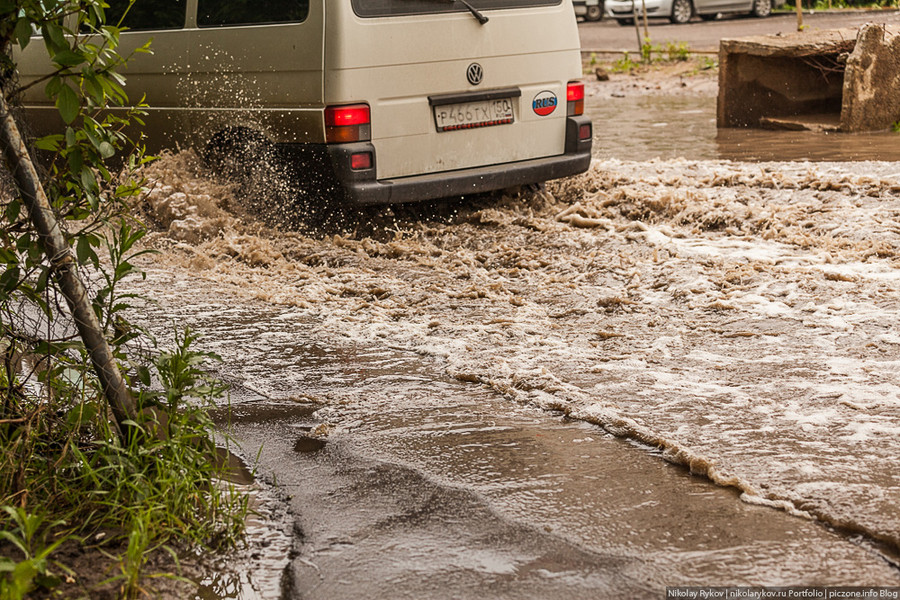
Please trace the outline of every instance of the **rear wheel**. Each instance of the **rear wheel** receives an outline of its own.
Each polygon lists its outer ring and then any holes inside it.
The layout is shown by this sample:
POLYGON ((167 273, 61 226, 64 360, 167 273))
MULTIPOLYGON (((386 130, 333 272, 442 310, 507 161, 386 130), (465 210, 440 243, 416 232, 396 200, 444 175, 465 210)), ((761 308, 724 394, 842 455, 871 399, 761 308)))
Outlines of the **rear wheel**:
POLYGON ((675 24, 683 24, 688 23, 693 15, 693 8, 690 0, 673 0, 672 12, 670 17, 670 21, 675 24))
POLYGON ((222 130, 210 140, 204 153, 204 161, 213 173, 224 176, 240 186, 240 204, 247 214, 271 225, 293 228, 317 228, 327 219, 340 191, 329 168, 328 158, 323 153, 288 147, 274 144, 259 132, 248 128, 234 127, 222 130))
POLYGON ((754 17, 763 18, 770 16, 772 9, 772 0, 754 0, 753 9, 752 13, 754 17))
POLYGON ((205 149, 203 157, 205 162, 214 173, 236 180, 242 180, 247 176, 249 167, 257 162, 259 156, 267 154, 266 146, 271 145, 262 134, 252 129, 243 127, 228 127, 218 132, 208 143, 205 149))
POLYGON ((596 22, 601 20, 603 15, 603 9, 601 5, 594 5, 592 6, 588 6, 585 18, 586 21, 596 22))

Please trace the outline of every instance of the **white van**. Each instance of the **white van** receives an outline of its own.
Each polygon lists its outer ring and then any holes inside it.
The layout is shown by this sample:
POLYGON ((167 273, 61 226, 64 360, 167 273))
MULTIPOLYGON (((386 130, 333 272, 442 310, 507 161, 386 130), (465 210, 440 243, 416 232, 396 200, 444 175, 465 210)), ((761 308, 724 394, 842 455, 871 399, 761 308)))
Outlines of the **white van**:
MULTIPOLYGON (((590 161, 592 125, 585 115, 579 41, 571 0, 137 0, 123 20, 130 30, 121 36, 122 55, 152 38, 153 55, 138 54, 125 70, 128 96, 136 100, 145 94, 149 108, 146 128, 151 149, 178 144, 240 152, 240 145, 261 139, 298 151, 294 155, 316 173, 326 164, 346 201, 362 204, 404 202, 467 194, 544 181, 586 171, 590 161)), ((51 115, 53 107, 39 90, 24 99, 32 114, 51 115)), ((26 55, 22 61, 23 83, 40 74, 39 61, 26 55)), ((107 20, 113 24, 125 11, 128 0, 108 0, 107 20)))

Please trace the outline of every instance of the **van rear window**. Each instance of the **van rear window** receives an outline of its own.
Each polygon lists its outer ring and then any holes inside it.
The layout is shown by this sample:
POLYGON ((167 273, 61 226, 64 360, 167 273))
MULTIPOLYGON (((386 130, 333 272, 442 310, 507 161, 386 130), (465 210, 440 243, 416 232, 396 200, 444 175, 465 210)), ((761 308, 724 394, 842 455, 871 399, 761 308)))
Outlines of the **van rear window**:
POLYGON ((300 22, 305 20, 309 11, 309 0, 199 0, 197 18, 199 27, 232 26, 300 22))
POLYGON ((132 30, 180 29, 185 26, 186 0, 136 0, 129 10, 130 0, 107 0, 109 7, 105 9, 106 23, 113 25, 120 23, 132 30))
MULTIPOLYGON (((454 0, 352 0, 352 7, 357 15, 363 17, 379 17, 451 12, 464 12, 468 10, 462 3, 454 0)), ((477 10, 486 10, 554 5, 560 4, 562 0, 467 0, 477 10)))

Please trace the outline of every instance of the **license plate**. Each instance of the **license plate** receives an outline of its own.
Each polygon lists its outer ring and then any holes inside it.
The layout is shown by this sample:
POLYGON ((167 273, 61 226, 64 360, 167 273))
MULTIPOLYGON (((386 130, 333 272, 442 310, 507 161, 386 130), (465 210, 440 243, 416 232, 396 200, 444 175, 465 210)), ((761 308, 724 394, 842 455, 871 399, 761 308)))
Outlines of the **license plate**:
POLYGON ((439 132, 486 127, 513 123, 513 103, 511 98, 501 98, 492 100, 435 106, 434 111, 435 121, 439 132))

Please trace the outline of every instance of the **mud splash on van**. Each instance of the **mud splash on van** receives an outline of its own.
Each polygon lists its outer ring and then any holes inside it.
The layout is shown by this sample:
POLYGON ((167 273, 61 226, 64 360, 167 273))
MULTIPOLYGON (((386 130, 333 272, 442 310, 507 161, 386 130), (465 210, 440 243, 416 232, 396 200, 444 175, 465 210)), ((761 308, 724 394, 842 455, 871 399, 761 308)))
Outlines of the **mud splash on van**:
MULTIPOLYGON (((490 386, 518 402, 559 411, 662 449, 665 458, 741 492, 743 500, 777 507, 900 548, 900 516, 895 462, 900 446, 900 389, 893 376, 900 363, 900 338, 894 332, 900 289, 896 270, 900 259, 900 167, 895 163, 738 163, 678 160, 641 162, 597 161, 588 174, 549 185, 545 193, 493 197, 441 207, 398 207, 370 213, 343 229, 315 235, 271 228, 242 211, 236 187, 212 182, 191 154, 169 156, 147 172, 158 185, 146 198, 145 210, 157 229, 148 242, 162 251, 147 268, 166 270, 192 288, 291 307, 315 323, 322 339, 389 346, 439 358, 454 378, 490 386)), ((290 381, 254 381, 272 398, 291 395, 290 381)))

